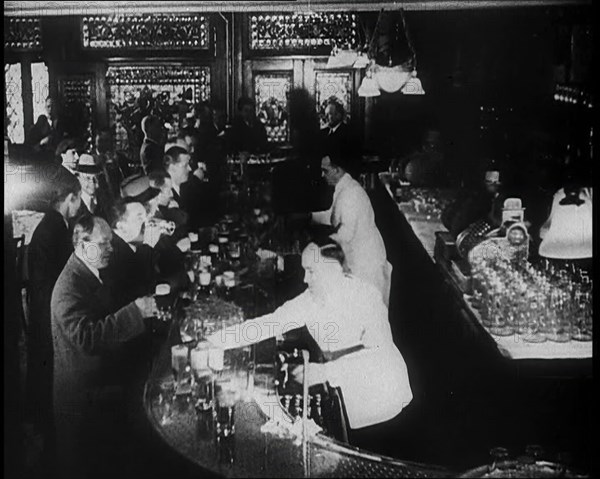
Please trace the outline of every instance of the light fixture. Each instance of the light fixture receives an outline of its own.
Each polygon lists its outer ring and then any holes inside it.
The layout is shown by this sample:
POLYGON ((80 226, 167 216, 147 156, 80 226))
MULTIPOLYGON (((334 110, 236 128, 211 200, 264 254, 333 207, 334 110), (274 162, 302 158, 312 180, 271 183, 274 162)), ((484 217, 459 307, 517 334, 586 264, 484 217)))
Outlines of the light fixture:
POLYGON ((369 60, 368 56, 364 52, 360 52, 358 55, 356 60, 353 65, 353 68, 358 69, 366 68, 369 64, 369 60))
POLYGON ((361 97, 375 97, 381 95, 379 87, 377 82, 372 76, 371 67, 369 67, 366 72, 366 74, 358 90, 358 95, 361 97))
POLYGON ((339 49, 336 47, 334 47, 330 56, 328 60, 327 67, 328 69, 337 68, 349 68, 353 67, 359 55, 355 50, 349 49, 339 49))
POLYGON ((373 75, 380 89, 388 93, 393 93, 402 89, 410 78, 411 72, 404 69, 400 64, 392 67, 386 67, 379 65, 375 65, 373 69, 373 75))
MULTIPOLYGON (((409 56, 404 63, 393 65, 392 52, 388 52, 388 56, 384 56, 386 65, 374 63, 378 54, 376 42, 380 34, 379 29, 383 14, 383 9, 380 13, 367 49, 367 55, 360 53, 357 57, 353 68, 367 68, 365 76, 359 90, 359 96, 379 96, 381 92, 375 93, 375 89, 391 93, 400 92, 407 95, 424 95, 425 91, 421 82, 417 77, 416 64, 416 54, 409 35, 403 10, 400 10, 403 31, 409 51, 409 56)), ((395 30, 398 32, 398 25, 395 30)))
POLYGON ((417 76, 416 70, 412 70, 411 76, 401 89, 401 92, 406 95, 424 95, 425 91, 420 80, 417 76))

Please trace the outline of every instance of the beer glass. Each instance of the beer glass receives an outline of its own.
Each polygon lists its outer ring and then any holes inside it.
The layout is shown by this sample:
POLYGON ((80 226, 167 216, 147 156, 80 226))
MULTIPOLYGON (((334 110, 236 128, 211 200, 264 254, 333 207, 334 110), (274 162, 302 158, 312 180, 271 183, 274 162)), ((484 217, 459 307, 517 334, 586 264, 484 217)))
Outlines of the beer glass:
POLYGON ((187 346, 182 344, 178 344, 171 347, 171 361, 173 376, 177 384, 180 385, 188 376, 189 372, 188 357, 189 351, 187 346))
POLYGON ((172 318, 171 311, 171 306, 170 285, 166 283, 161 283, 156 286, 155 291, 154 297, 156 304, 158 312, 158 318, 164 321, 168 321, 172 318))

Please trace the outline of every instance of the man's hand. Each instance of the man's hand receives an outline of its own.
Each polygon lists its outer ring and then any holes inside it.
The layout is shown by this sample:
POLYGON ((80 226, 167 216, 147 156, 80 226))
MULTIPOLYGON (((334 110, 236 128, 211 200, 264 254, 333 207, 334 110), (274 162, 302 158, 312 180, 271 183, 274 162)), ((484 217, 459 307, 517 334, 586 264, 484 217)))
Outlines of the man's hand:
POLYGON ((197 167, 196 169, 193 173, 193 175, 197 177, 199 180, 204 181, 205 176, 206 166, 203 162, 199 162, 197 167))
POLYGON ((191 248, 191 243, 190 239, 186 237, 187 238, 183 238, 177 242, 177 247, 184 253, 188 252, 191 248))
POLYGON ((157 308, 155 300, 152 296, 145 296, 136 299, 135 302, 136 305, 139 309, 143 317, 146 318, 154 316, 157 314, 157 308))
MULTIPOLYGON (((324 383, 327 381, 326 373, 325 368, 323 364, 315 363, 309 363, 308 368, 308 385, 311 386, 324 383)), ((291 376, 297 383, 303 384, 304 376, 304 365, 296 365, 291 370, 291 376)))

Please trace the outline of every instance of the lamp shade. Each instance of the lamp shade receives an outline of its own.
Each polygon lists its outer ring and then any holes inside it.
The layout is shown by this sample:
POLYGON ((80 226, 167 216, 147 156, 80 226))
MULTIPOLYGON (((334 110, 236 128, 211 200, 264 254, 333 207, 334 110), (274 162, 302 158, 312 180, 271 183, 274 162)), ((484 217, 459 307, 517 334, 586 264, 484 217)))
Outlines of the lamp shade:
POLYGON ((390 67, 386 67, 379 65, 375 65, 373 75, 380 89, 386 92, 391 93, 399 91, 406 83, 410 79, 411 72, 404 70, 401 65, 390 67))
POLYGON ((405 83, 401 90, 403 94, 408 95, 424 95, 425 93, 421 81, 415 76, 413 76, 405 83))
POLYGON ((361 97, 373 97, 381 95, 377 82, 368 74, 363 80, 358 90, 358 95, 361 97))
POLYGON ((333 54, 329 56, 326 68, 340 68, 341 66, 341 62, 339 61, 339 57, 333 54))
POLYGON ((354 50, 339 50, 328 58, 327 68, 352 68, 358 57, 358 53, 354 50))
POLYGON ((543 239, 539 248, 539 256, 556 259, 584 259, 592 257, 593 229, 592 225, 593 221, 592 200, 589 190, 583 189, 579 196, 583 201, 581 205, 569 204, 561 205, 560 201, 566 197, 565 192, 563 188, 555 194, 549 220, 549 226, 546 232, 540 231, 540 235, 543 239))
POLYGON ((360 53, 357 57, 357 58, 353 65, 353 68, 358 69, 366 68, 369 64, 370 63, 368 58, 366 54, 362 53, 360 53))

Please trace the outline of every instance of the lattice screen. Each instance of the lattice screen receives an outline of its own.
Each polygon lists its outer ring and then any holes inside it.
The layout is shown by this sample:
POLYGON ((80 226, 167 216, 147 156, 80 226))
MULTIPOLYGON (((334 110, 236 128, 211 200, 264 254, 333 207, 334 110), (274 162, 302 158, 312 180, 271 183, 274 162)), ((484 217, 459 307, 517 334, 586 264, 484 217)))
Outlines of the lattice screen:
POLYGON ((346 110, 346 121, 350 120, 351 103, 352 93, 352 73, 348 72, 317 72, 315 76, 315 88, 316 102, 322 124, 324 121, 324 114, 327 100, 333 97, 339 100, 346 110))
POLYGON ((170 125, 169 136, 176 135, 183 123, 185 115, 191 108, 193 104, 210 99, 210 66, 164 65, 116 65, 109 67, 107 74, 110 122, 115 126, 115 137, 117 149, 130 151, 132 159, 137 159, 143 135, 141 131, 141 119, 146 115, 152 113, 170 125))
POLYGON ((5 88, 7 116, 8 123, 6 127, 8 137, 12 143, 23 143, 25 139, 24 122, 24 110, 22 92, 22 72, 21 63, 16 64, 5 64, 5 88))
POLYGON ((276 73, 272 74, 257 74, 254 76, 255 90, 255 99, 258 119, 265 125, 268 141, 274 143, 279 143, 287 141, 289 137, 288 116, 288 94, 292 85, 292 78, 291 74, 285 73, 276 73))

